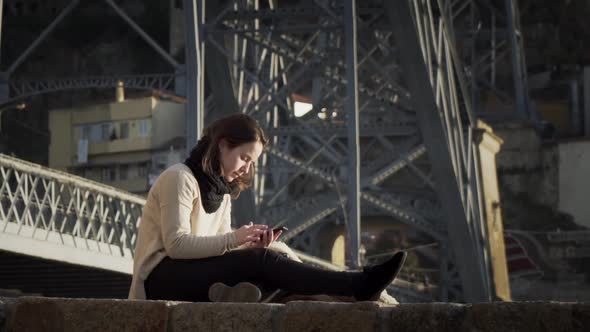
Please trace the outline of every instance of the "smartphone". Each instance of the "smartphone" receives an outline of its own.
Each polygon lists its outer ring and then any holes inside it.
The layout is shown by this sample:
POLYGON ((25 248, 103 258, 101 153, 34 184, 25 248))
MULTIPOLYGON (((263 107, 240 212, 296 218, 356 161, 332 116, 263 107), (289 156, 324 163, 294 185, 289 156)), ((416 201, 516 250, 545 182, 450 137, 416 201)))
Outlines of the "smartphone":
MULTIPOLYGON (((273 236, 277 234, 277 233, 281 231, 283 232, 288 230, 288 228, 283 226, 279 226, 281 227, 274 228, 272 229, 273 233, 273 236)), ((260 235, 260 240, 262 240, 262 235, 260 235)))
POLYGON ((283 226, 279 226, 281 227, 273 228, 272 232, 273 230, 273 235, 281 231, 283 232, 288 230, 288 228, 283 226))

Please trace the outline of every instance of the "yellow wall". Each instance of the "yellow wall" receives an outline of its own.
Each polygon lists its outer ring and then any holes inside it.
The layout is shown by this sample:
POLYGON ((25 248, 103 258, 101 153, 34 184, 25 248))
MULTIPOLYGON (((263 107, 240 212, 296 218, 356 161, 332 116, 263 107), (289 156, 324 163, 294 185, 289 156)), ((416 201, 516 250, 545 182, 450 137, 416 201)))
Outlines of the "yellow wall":
POLYGON ((123 180, 118 180, 108 184, 120 188, 125 188, 125 190, 135 193, 145 192, 148 185, 148 177, 136 177, 131 179, 123 180))
POLYGON ((86 107, 82 109, 73 109, 70 111, 76 111, 72 121, 74 125, 123 120, 145 118, 151 117, 152 109, 152 102, 153 98, 144 98, 128 100, 120 103, 116 103, 97 105, 86 107))
POLYGON ((131 152, 141 150, 150 150, 151 146, 151 138, 147 137, 133 137, 135 138, 117 140, 104 142, 90 143, 88 152, 89 156, 100 154, 105 154, 125 152, 131 152))
POLYGON ((155 100, 152 127, 153 138, 152 143, 154 148, 157 148, 171 139, 178 136, 184 136, 185 128, 185 106, 186 105, 167 101, 155 100))
POLYGON ((72 137, 71 112, 66 110, 58 110, 50 112, 49 117, 49 126, 51 134, 49 148, 49 167, 61 170, 66 170, 71 163, 73 157, 72 142, 71 143, 72 137))

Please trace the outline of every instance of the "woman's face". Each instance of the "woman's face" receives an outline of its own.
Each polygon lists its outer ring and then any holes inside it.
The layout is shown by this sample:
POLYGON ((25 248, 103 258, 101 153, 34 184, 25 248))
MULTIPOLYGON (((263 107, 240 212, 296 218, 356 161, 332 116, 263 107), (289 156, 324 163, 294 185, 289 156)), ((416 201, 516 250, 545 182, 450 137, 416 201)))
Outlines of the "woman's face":
POLYGON ((240 177, 247 174, 252 164, 258 160, 263 148, 262 144, 258 141, 239 145, 233 148, 230 148, 225 140, 221 140, 220 144, 219 144, 222 173, 226 181, 231 182, 240 177))

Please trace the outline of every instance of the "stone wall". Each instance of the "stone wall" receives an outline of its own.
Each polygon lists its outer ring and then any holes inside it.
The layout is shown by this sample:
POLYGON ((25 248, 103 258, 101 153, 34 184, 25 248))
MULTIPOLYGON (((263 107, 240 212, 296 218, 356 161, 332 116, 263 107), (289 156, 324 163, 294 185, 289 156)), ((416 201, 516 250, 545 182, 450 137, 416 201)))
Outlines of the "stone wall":
POLYGON ((504 302, 473 304, 436 303, 380 306, 373 302, 347 303, 313 302, 291 302, 287 304, 194 303, 178 302, 49 298, 37 297, 23 297, 14 299, 0 298, 0 331, 150 331, 374 331, 580 331, 590 329, 590 304, 546 302, 504 302))
POLYGON ((570 230, 580 228, 574 222, 572 216, 559 208, 560 192, 560 165, 571 161, 560 160, 560 145, 556 142, 543 142, 536 129, 530 124, 514 122, 493 125, 494 133, 502 139, 503 143, 497 157, 497 172, 501 201, 503 222, 506 229, 515 229, 541 231, 570 230))
POLYGON ((588 174, 590 162, 590 140, 580 140, 578 141, 562 142, 559 146, 558 150, 559 156, 559 190, 558 209, 571 215, 577 224, 585 227, 590 228, 590 204, 588 204, 588 197, 590 194, 590 178, 588 174))
POLYGON ((529 197, 534 203, 544 205, 556 209, 558 198, 557 172, 558 166, 557 152, 554 146, 544 144, 534 127, 527 124, 514 122, 494 125, 494 133, 502 139, 503 143, 500 151, 497 155, 498 176, 502 191, 509 191, 516 194, 523 194, 529 197))

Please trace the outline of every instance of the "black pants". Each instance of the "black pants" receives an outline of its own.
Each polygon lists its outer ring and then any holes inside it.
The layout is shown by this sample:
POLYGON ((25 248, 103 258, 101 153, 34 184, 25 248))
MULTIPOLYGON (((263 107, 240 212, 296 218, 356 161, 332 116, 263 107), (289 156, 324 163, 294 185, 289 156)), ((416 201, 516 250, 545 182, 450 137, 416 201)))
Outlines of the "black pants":
POLYGON ((146 295, 148 299, 158 300, 203 301, 209 301, 208 296, 209 287, 216 282, 221 282, 231 286, 243 281, 260 283, 266 287, 281 289, 288 292, 303 295, 322 294, 346 296, 353 296, 355 288, 361 283, 362 273, 358 272, 340 272, 324 270, 305 264, 294 261, 272 250, 261 248, 235 250, 220 256, 198 259, 172 259, 167 257, 155 267, 148 277, 145 283, 146 295))

